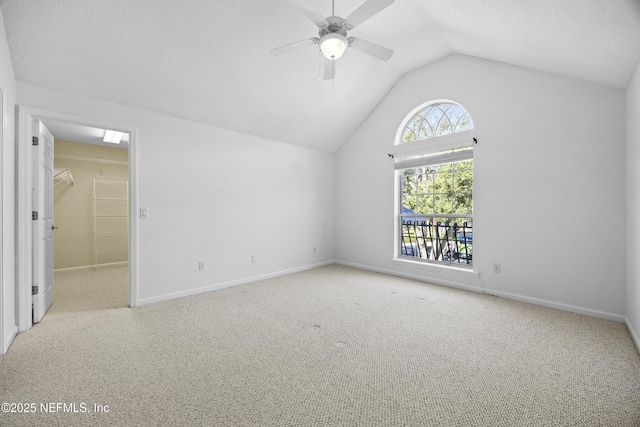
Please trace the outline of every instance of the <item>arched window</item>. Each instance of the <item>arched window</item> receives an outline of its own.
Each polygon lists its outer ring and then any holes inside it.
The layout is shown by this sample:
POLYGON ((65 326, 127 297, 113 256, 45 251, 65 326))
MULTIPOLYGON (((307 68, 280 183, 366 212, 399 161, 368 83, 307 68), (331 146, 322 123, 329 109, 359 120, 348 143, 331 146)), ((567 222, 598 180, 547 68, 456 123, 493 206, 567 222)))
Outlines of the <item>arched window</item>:
POLYGON ((402 144, 473 129, 473 122, 468 112, 459 104, 448 101, 431 103, 420 109, 407 123, 398 144, 402 144))
MULTIPOLYGON (((398 259, 409 259, 432 263, 469 267, 473 267, 473 163, 474 139, 467 134, 449 138, 434 144, 422 142, 420 152, 403 150, 398 146, 394 158, 397 181, 396 194, 397 205, 396 252, 398 259)), ((417 108, 409 114, 398 130, 396 145, 419 141, 473 129, 473 120, 464 107, 452 101, 432 101, 417 108)))

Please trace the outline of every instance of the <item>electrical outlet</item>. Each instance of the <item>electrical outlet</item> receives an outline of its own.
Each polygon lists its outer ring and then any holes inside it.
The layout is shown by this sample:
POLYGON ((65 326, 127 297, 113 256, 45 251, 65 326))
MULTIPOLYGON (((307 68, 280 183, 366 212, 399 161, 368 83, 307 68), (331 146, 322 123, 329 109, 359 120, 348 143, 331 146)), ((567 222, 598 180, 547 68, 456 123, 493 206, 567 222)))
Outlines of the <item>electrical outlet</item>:
POLYGON ((251 261, 252 263, 256 263, 257 261, 257 257, 254 255, 251 256, 251 261))
POLYGON ((203 271, 205 268, 205 263, 203 262, 199 262, 199 271, 203 271))
POLYGON ((496 273, 500 273, 501 271, 501 265, 498 263, 494 263, 493 266, 493 272, 496 273))
POLYGON ((140 218, 145 219, 149 218, 148 217, 148 208, 140 208, 140 218))

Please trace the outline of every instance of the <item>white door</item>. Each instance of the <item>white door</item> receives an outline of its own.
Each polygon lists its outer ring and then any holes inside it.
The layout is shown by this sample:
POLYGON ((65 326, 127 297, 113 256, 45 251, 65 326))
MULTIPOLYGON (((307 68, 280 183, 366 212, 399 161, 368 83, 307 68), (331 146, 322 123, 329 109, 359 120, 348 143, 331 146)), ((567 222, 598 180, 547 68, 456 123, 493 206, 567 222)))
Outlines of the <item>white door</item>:
POLYGON ((33 154, 32 158, 33 170, 32 206, 33 216, 33 295, 33 323, 39 322, 53 302, 53 168, 53 157, 54 141, 53 137, 40 120, 33 119, 33 135, 38 138, 33 140, 33 154))

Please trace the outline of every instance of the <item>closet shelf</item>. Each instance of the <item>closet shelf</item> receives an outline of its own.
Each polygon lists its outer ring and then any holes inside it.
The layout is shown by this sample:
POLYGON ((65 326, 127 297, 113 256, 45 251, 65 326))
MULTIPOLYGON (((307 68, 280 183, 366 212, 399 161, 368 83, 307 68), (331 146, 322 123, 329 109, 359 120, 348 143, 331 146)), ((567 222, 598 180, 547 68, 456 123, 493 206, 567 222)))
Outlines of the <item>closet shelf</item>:
POLYGON ((126 261, 128 261, 128 182, 94 180, 93 204, 94 208, 94 241, 95 265, 126 261))
POLYGON ((101 253, 109 253, 124 252, 128 252, 128 248, 124 247, 125 248, 121 248, 105 249, 101 250, 101 253))

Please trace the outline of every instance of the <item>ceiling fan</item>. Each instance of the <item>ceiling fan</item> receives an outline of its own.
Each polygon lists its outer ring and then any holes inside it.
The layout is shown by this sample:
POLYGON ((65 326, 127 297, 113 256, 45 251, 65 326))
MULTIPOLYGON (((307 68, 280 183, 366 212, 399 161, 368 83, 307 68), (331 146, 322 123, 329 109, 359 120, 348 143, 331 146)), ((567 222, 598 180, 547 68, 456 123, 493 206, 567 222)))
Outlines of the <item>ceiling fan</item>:
POLYGON ((347 32, 364 22, 387 7, 394 3, 394 0, 368 0, 346 18, 335 16, 335 6, 332 0, 332 16, 325 18, 306 0, 288 0, 295 6, 319 28, 319 36, 292 43, 270 50, 271 54, 277 56, 310 45, 318 45, 320 49, 320 78, 327 80, 335 78, 335 61, 342 56, 347 46, 385 61, 389 60, 394 52, 391 50, 370 42, 357 38, 348 36, 347 32))

